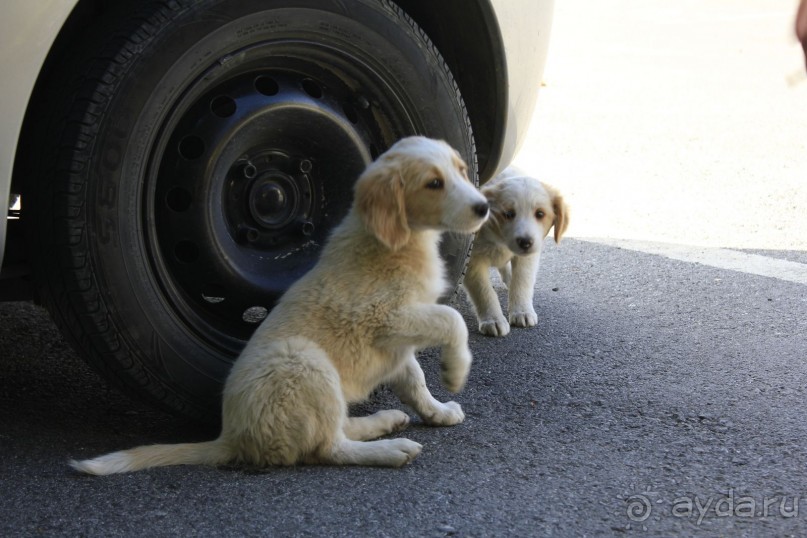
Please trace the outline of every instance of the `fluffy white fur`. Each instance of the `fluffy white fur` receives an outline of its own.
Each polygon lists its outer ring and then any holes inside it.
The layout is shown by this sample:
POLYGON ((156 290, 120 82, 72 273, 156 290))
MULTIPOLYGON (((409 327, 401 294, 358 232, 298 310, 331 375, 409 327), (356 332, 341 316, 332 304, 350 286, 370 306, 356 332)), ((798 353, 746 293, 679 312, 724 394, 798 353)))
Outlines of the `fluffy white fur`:
POLYGON ((215 440, 203 443, 144 446, 70 464, 77 470, 96 475, 125 472, 166 465, 243 463, 260 466, 306 463, 402 466, 420 453, 421 445, 405 438, 368 441, 406 427, 410 417, 400 410, 384 410, 367 417, 348 417, 347 404, 365 399, 380 383, 385 383, 429 425, 446 426, 461 423, 465 415, 457 402, 439 403, 429 392, 414 352, 421 347, 442 346, 442 381, 454 393, 464 386, 471 362, 467 329, 459 312, 436 302, 447 286, 437 244, 441 231, 471 233, 479 229, 489 213, 486 200, 468 179, 466 167, 458 153, 443 142, 415 136, 399 141, 366 169, 356 184, 352 209, 332 234, 317 265, 289 289, 266 319, 260 325, 233 366, 224 388, 222 434, 215 440))
POLYGON ((492 336, 506 336, 512 326, 529 327, 537 324, 537 316, 532 302, 543 240, 554 226, 554 240, 559 243, 569 223, 569 210, 560 193, 552 187, 524 174, 512 166, 487 183, 481 190, 490 203, 491 217, 477 235, 464 282, 464 286, 477 314, 479 332, 492 336), (490 282, 490 267, 496 267, 508 288, 509 319, 505 318, 496 293, 490 282))

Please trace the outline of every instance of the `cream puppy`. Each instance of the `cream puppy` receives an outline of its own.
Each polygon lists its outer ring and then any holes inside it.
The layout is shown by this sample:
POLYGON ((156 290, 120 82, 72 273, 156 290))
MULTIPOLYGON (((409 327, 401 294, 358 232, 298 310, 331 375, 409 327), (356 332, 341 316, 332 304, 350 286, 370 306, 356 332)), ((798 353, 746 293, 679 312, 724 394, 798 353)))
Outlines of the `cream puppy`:
POLYGON ((483 186, 482 191, 490 203, 491 217, 477 235, 463 284, 476 311, 480 333, 492 336, 506 336, 511 326, 528 327, 536 325, 537 317, 533 304, 533 294, 543 241, 554 226, 554 240, 559 243, 569 223, 569 210, 562 197, 556 189, 524 174, 515 167, 510 167, 483 186), (504 316, 497 295, 490 282, 490 267, 496 267, 508 288, 509 321, 504 316))
POLYGON ((411 137, 399 141, 367 168, 356 184, 353 205, 343 222, 334 229, 316 266, 290 288, 252 336, 228 376, 223 393, 222 430, 218 438, 210 442, 144 446, 70 464, 79 471, 99 475, 125 472, 166 465, 244 463, 255 466, 288 465, 303 463, 401 466, 419 454, 422 445, 404 438, 370 440, 406 428, 410 417, 399 410, 384 410, 367 417, 348 417, 347 404, 365 399, 375 387, 384 382, 429 425, 446 426, 461 423, 465 415, 457 402, 440 403, 430 393, 414 352, 423 347, 442 346, 443 385, 455 393, 465 384, 471 362, 467 328, 458 311, 436 302, 447 287, 438 247, 441 232, 471 233, 478 230, 488 216, 488 202, 468 179, 466 166, 459 154, 445 143, 421 137, 411 137))

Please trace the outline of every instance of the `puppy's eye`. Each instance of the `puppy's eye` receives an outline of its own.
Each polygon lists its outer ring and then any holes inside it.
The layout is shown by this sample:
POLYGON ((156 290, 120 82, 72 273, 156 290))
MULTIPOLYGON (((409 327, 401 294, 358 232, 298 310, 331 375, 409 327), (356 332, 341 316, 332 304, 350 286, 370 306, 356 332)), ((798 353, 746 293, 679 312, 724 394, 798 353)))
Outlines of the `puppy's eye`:
POLYGON ((536 219, 540 220, 544 218, 545 214, 544 211, 540 210, 537 210, 535 214, 536 219))
POLYGON ((426 184, 426 188, 434 190, 439 190, 444 188, 444 183, 443 179, 439 178, 434 178, 426 184))
POLYGON ((515 218, 516 214, 517 213, 513 210, 505 210, 503 213, 503 217, 507 220, 511 220, 515 218))

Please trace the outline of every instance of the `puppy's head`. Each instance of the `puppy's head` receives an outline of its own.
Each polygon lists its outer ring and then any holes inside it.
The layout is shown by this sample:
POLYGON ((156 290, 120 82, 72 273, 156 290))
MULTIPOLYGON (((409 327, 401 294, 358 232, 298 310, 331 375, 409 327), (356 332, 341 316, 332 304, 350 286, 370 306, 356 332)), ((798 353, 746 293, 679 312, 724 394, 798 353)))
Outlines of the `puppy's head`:
POLYGON ((490 203, 491 209, 490 227, 501 242, 514 254, 524 256, 540 252, 543 239, 548 235, 550 229, 554 227, 554 240, 559 243, 568 226, 569 216, 568 207, 560 193, 554 188, 528 176, 502 174, 483 187, 482 191, 490 203))
POLYGON ((421 137, 409 137, 399 141, 369 166, 358 180, 355 187, 355 207, 366 227, 384 244, 392 250, 397 250, 409 241, 412 231, 431 230, 471 233, 479 229, 488 216, 488 204, 485 198, 469 180, 467 174, 467 167, 457 152, 444 142, 421 137))

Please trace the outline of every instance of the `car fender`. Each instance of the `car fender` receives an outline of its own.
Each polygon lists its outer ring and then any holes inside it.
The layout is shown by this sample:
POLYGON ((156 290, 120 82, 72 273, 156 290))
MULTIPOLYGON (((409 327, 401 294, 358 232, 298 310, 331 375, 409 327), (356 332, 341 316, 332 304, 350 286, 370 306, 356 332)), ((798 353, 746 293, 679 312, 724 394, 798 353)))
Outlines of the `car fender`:
MULTIPOLYGON (((43 64, 52 45, 73 8, 78 0, 4 0, 3 15, 0 19, 0 71, 6 74, 0 78, 0 93, 5 101, 0 110, 0 164, 0 193, 5 201, 9 199, 14 158, 23 121, 33 89, 43 64)), ((2 265, 5 243, 7 221, 3 217, 0 221, 0 265, 2 265)))
POLYGON ((507 108, 503 119, 506 123, 502 130, 501 154, 494 167, 489 167, 493 172, 491 178, 508 166, 523 144, 533 115, 547 56, 554 5, 554 1, 540 0, 529 0, 525 2, 514 2, 510 0, 492 0, 500 27, 506 27, 509 31, 501 33, 507 65, 507 108))

